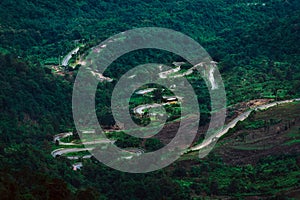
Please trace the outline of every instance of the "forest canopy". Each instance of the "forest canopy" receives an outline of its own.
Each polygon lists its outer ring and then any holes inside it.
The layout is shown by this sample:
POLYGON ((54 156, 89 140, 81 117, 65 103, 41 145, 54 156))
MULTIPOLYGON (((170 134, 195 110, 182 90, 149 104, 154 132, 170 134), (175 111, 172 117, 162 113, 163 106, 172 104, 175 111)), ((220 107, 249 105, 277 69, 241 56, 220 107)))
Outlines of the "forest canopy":
MULTIPOLYGON (((65 55, 79 43, 85 44, 83 52, 88 49, 115 34, 137 27, 163 27, 179 31, 191 37, 201 44, 218 64, 227 92, 228 105, 253 99, 266 98, 279 100, 300 97, 300 1, 296 0, 184 0, 180 1, 170 0, 111 0, 21 0, 17 1, 1 0, 0 5, 0 197, 6 199, 188 199, 210 195, 228 195, 242 198, 247 195, 259 195, 266 194, 275 196, 288 189, 299 187, 299 155, 282 153, 278 156, 263 157, 256 165, 234 166, 225 165, 220 156, 214 153, 204 160, 187 158, 187 164, 176 163, 164 170, 146 174, 129 174, 116 171, 101 164, 94 158, 83 161, 84 167, 79 173, 71 170, 71 161, 62 157, 55 159, 49 154, 55 147, 52 141, 54 134, 66 131, 74 131, 71 108, 72 89, 76 72, 72 72, 74 76, 58 76, 45 66, 46 60, 56 61, 61 56, 65 55), (271 176, 271 181, 265 180, 271 176)), ((113 78, 117 78, 131 66, 152 60, 162 63, 171 63, 176 56, 154 51, 147 51, 145 58, 143 53, 135 52, 119 59, 106 73, 113 78)), ((99 87, 106 89, 96 95, 99 104, 97 110, 107 125, 113 125, 109 107, 109 96, 112 85, 104 83, 99 87)), ((207 99, 208 95, 201 82, 195 82, 199 96, 198 101, 202 104, 205 111, 209 112, 207 99)), ((145 145, 153 149, 162 147, 160 141, 149 141, 145 145)), ((208 114, 204 113, 201 117, 208 119, 208 114)))

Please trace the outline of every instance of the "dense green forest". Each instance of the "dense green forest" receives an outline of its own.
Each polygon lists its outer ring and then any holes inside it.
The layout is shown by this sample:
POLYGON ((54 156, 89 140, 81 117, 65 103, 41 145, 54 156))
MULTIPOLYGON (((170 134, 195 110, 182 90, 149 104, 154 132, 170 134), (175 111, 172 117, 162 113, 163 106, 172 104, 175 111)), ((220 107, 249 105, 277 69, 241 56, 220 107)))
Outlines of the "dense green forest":
MULTIPOLYGON (((214 152, 203 160, 198 159, 196 154, 188 156, 165 169, 145 174, 131 174, 119 172, 102 165, 95 159, 83 160, 84 168, 80 171, 73 171, 71 167, 72 162, 62 157, 55 159, 49 154, 54 147, 52 140, 54 134, 74 129, 72 118, 71 101, 72 89, 75 76, 56 76, 44 65, 47 60, 54 60, 58 65, 58 58, 73 49, 77 42, 85 44, 83 52, 114 34, 130 29, 139 27, 156 26, 168 28, 184 33, 199 42, 218 63, 226 88, 228 104, 259 98, 287 99, 300 96, 300 2, 296 0, 185 0, 181 1, 169 0, 164 1, 136 0, 123 1, 119 0, 108 1, 88 0, 64 0, 60 1, 22 0, 17 1, 4 0, 0 2, 0 172, 0 199, 193 199, 212 196, 243 198, 251 195, 273 198, 283 199, 285 190, 299 188, 299 155, 295 153, 286 154, 279 151, 279 155, 262 156, 258 162, 232 166, 224 162, 220 152, 214 152)), ((181 58, 163 52, 148 51, 133 53, 119 59, 105 74, 116 79, 131 67, 149 60, 168 64, 181 58)), ((104 83, 99 86, 97 114, 100 120, 106 125, 114 124, 110 114, 109 101, 113 84, 104 83)), ((205 105, 204 112, 210 112, 206 101, 208 97, 202 82, 193 82, 198 88, 199 102, 205 105)), ((239 126, 235 131, 255 126, 259 123, 250 120, 239 126)), ((127 146, 121 140, 120 145, 127 146)))
MULTIPOLYGON (((86 44, 86 49, 115 34, 132 28, 154 26, 170 28, 188 35, 200 43, 210 54, 215 61, 219 62, 218 66, 223 74, 230 103, 258 97, 276 96, 277 90, 283 90, 286 95, 292 96, 299 92, 299 74, 294 72, 299 72, 299 17, 299 0, 271 0, 249 1, 244 0, 184 1, 176 1, 170 0, 162 2, 158 1, 74 1, 18 1, 18 2, 3 0, 0 4, 1 31, 0 35, 2 52, 9 52, 26 59, 33 63, 39 62, 43 63, 48 59, 58 61, 58 57, 64 55, 73 48, 76 41, 86 44)), ((159 59, 161 64, 167 61, 163 59, 159 59)))

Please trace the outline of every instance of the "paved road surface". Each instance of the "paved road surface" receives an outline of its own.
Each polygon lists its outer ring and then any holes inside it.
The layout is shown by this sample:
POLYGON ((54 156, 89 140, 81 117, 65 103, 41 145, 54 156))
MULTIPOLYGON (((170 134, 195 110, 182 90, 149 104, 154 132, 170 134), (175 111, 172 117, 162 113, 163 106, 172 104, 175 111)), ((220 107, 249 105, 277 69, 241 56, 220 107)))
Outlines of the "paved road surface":
POLYGON ((60 156, 67 153, 79 152, 84 151, 90 151, 94 149, 92 148, 59 148, 61 149, 57 149, 51 152, 51 154, 53 157, 60 156))
MULTIPOLYGON (((200 144, 190 148, 187 152, 199 150, 205 148, 217 139, 218 139, 229 131, 229 129, 235 127, 238 122, 247 119, 251 112, 255 110, 262 110, 267 109, 274 106, 295 101, 300 101, 300 99, 291 99, 293 100, 289 100, 274 102, 264 105, 259 106, 250 110, 246 111, 230 122, 226 125, 225 124, 224 128, 218 131, 213 135, 210 137, 206 139, 200 144)), ((68 153, 84 151, 89 151, 93 150, 93 147, 89 148, 63 148, 57 149, 51 152, 51 155, 54 157, 68 153)), ((136 109, 137 114, 138 113, 142 113, 145 108, 155 107, 162 106, 159 104, 153 104, 151 105, 144 105, 136 109)), ((115 142, 107 139, 103 139, 105 140, 98 140, 81 143, 84 144, 95 144, 106 143, 115 142)), ((71 131, 66 133, 62 133, 54 136, 54 141, 58 140, 58 141, 62 138, 72 135, 71 131)), ((68 159, 79 159, 79 157, 77 156, 69 156, 68 159)), ((67 145, 77 145, 74 143, 61 143, 60 141, 60 144, 67 145)), ((90 155, 86 155, 88 156, 84 156, 84 158, 89 158, 92 156, 90 155)), ((126 158, 130 160, 131 157, 126 158)))
POLYGON ((250 115, 253 110, 264 110, 274 106, 295 101, 300 101, 300 99, 294 99, 290 100, 280 101, 270 103, 265 105, 262 105, 250 110, 246 111, 233 120, 222 129, 218 131, 212 136, 206 139, 200 144, 190 148, 187 152, 199 150, 204 148, 205 147, 206 147, 219 138, 228 132, 230 128, 231 128, 235 127, 238 122, 241 121, 245 120, 250 115))
POLYGON ((72 55, 77 53, 79 51, 79 47, 78 47, 74 49, 65 56, 62 61, 62 66, 67 66, 69 61, 72 57, 72 55))

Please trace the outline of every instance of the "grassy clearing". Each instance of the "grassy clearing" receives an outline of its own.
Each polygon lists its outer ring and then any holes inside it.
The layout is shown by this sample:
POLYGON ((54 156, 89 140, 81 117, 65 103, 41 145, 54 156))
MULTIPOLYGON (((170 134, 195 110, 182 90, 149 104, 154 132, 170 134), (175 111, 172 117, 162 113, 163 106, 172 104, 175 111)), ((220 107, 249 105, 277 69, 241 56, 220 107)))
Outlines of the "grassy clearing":
POLYGON ((293 103, 280 104, 282 105, 275 106, 265 111, 259 112, 257 112, 255 116, 255 120, 259 120, 270 119, 270 115, 272 119, 283 119, 281 118, 289 119, 293 119, 300 116, 300 102, 291 102, 293 103))
POLYGON ((52 145, 51 148, 52 152, 53 151, 57 149, 64 148, 84 148, 84 145, 79 144, 77 145, 68 146, 70 145, 67 146, 63 145, 52 145))
POLYGON ((198 158, 199 156, 199 152, 197 151, 194 151, 190 152, 181 156, 178 160, 178 161, 191 160, 196 160, 200 158, 198 158))
POLYGON ((72 152, 64 154, 64 156, 75 156, 82 157, 88 155, 90 155, 89 151, 81 151, 79 152, 72 152))
POLYGON ((264 146, 259 145, 261 146, 257 146, 253 145, 251 146, 241 145, 239 146, 234 146, 231 148, 238 150, 252 151, 253 150, 264 150, 269 149, 275 146, 272 145, 264 146))

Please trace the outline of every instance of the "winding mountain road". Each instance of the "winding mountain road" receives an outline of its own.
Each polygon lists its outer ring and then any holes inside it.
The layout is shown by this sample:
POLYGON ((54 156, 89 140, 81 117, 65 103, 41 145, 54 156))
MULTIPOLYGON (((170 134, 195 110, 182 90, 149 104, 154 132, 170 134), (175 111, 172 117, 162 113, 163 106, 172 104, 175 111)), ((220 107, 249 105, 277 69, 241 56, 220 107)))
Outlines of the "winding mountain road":
POLYGON ((57 149, 51 152, 51 155, 54 157, 60 156, 64 154, 71 153, 79 152, 84 151, 90 151, 94 149, 92 148, 59 148, 61 149, 57 149))
POLYGON ((69 61, 72 57, 72 55, 77 53, 79 51, 79 47, 76 48, 71 51, 63 58, 62 62, 62 66, 67 66, 69 62, 69 61))
MULTIPOLYGON (((79 143, 70 142, 70 143, 61 142, 60 139, 68 137, 74 134, 71 132, 65 132, 67 133, 62 133, 58 134, 53 137, 53 142, 58 142, 59 145, 68 146, 80 145, 81 143, 82 145, 105 144, 114 143, 115 141, 107 139, 96 140, 79 143)), ((91 148, 60 148, 55 150, 51 152, 51 155, 54 157, 60 156, 64 154, 71 153, 79 152, 84 151, 90 151, 94 149, 94 147, 89 147, 91 148)), ((78 159, 81 157, 77 156, 69 156, 66 158, 71 159, 78 159)), ((81 158, 89 158, 92 156, 90 155, 86 155, 81 158)), ((93 131, 89 133, 94 133, 93 131)), ((90 132, 85 132, 88 133, 90 132)))
POLYGON ((191 147, 187 152, 193 151, 200 150, 208 146, 217 139, 218 139, 228 132, 230 128, 231 128, 235 127, 238 122, 241 121, 245 120, 251 113, 251 112, 259 110, 265 110, 269 108, 273 107, 277 105, 294 102, 295 101, 300 101, 300 98, 299 98, 297 99, 296 99, 281 101, 274 102, 267 104, 259 106, 250 110, 246 111, 233 120, 231 122, 224 126, 224 128, 218 131, 210 137, 204 140, 201 144, 191 147))

